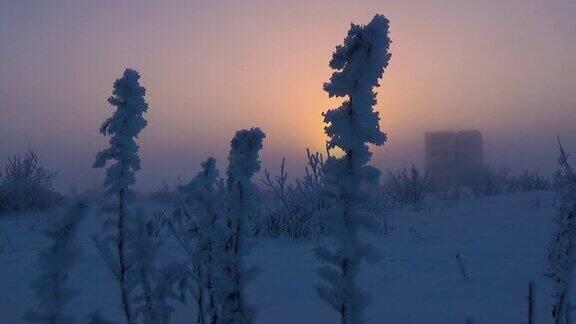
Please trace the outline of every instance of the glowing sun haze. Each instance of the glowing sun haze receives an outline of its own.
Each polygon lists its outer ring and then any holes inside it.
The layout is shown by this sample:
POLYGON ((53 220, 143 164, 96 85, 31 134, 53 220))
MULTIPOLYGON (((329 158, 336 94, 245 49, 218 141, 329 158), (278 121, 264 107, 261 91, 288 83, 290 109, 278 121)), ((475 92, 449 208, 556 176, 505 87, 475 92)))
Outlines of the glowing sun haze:
POLYGON ((413 161, 422 163, 424 131, 477 128, 483 132, 488 163, 550 172, 556 159, 555 135, 561 135, 568 149, 576 153, 576 40, 576 2, 571 0, 445 1, 150 1, 31 1, 5 0, 0 2, 0 149, 3 161, 9 154, 22 151, 30 142, 47 166, 59 171, 58 182, 61 187, 92 185, 102 180, 101 171, 90 169, 95 154, 107 144, 97 131, 100 124, 113 110, 106 103, 114 81, 127 66, 140 70, 150 106, 148 124, 140 139, 142 168, 136 179, 142 189, 156 188, 164 181, 188 180, 198 169, 200 161, 211 154, 217 158, 219 169, 223 169, 229 141, 237 129, 260 125, 267 134, 263 156, 264 166, 276 170, 283 156, 288 158, 289 171, 293 176, 302 172, 306 147, 323 151, 324 139, 321 112, 338 104, 321 90, 331 73, 328 63, 335 46, 341 43, 351 22, 366 24, 375 13, 382 13, 390 19, 392 59, 378 90, 378 109, 390 142, 375 152, 374 164, 383 169, 400 167, 413 161))

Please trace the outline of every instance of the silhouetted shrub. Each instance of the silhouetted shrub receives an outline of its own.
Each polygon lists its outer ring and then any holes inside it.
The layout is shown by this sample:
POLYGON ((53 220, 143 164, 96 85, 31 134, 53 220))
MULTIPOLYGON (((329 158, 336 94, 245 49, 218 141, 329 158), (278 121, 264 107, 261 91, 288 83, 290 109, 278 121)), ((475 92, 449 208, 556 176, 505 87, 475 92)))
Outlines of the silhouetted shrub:
POLYGON ((261 180, 265 186, 264 191, 272 197, 270 201, 264 202, 252 218, 254 234, 259 236, 272 237, 311 238, 321 234, 323 230, 317 218, 317 213, 328 205, 328 199, 321 194, 324 187, 324 176, 323 172, 324 160, 322 154, 318 153, 312 154, 307 149, 307 158, 306 175, 302 178, 297 178, 293 184, 287 183, 287 173, 285 169, 285 160, 283 159, 280 171, 280 175, 273 177, 268 170, 265 170, 265 178, 261 180))
POLYGON ((45 209, 54 206, 62 201, 62 196, 55 191, 53 185, 53 180, 55 173, 51 172, 39 165, 37 155, 31 148, 23 155, 17 154, 10 158, 0 174, 0 213, 5 213, 17 211, 38 210, 45 209))
POLYGON ((492 196, 497 195, 503 193, 507 191, 507 185, 510 181, 509 170, 505 168, 496 169, 492 167, 487 167, 484 172, 483 177, 479 184, 475 185, 471 187, 473 195, 476 197, 487 196, 492 196))
POLYGON ((496 169, 492 167, 487 167, 485 170, 483 180, 477 185, 472 187, 472 192, 475 197, 482 196, 491 196, 506 193, 541 190, 547 190, 551 188, 551 185, 549 180, 541 176, 535 171, 527 169, 523 170, 519 175, 511 176, 509 170, 503 167, 496 169))
POLYGON ((410 205, 417 208, 422 206, 425 196, 432 189, 427 174, 421 173, 413 163, 410 169, 404 168, 395 173, 388 171, 388 175, 384 183, 385 192, 390 200, 398 207, 402 207, 410 205))
POLYGON ((508 182, 507 190, 508 192, 531 191, 542 190, 546 190, 550 189, 550 181, 547 179, 539 175, 536 171, 525 169, 520 175, 510 178, 508 182))

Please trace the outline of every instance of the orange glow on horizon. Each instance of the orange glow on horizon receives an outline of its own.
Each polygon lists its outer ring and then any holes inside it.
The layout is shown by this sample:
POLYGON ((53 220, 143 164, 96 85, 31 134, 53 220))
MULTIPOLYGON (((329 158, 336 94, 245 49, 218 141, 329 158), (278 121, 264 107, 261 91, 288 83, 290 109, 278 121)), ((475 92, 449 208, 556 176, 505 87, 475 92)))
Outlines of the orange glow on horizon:
MULTIPOLYGON (((306 148, 324 153, 325 138, 321 113, 340 104, 340 99, 330 99, 322 89, 332 72, 328 65, 334 48, 342 42, 351 23, 367 23, 376 12, 389 17, 392 59, 377 90, 382 129, 390 136, 384 147, 375 149, 373 164, 383 169, 422 160, 423 132, 431 130, 462 129, 470 128, 483 130, 489 147, 498 147, 501 151, 493 156, 496 164, 518 158, 508 147, 522 141, 519 137, 538 128, 542 145, 554 146, 553 139, 556 135, 573 136, 572 127, 576 122, 573 91, 576 86, 576 44, 574 40, 573 2, 562 1, 547 4, 539 0, 511 2, 414 1, 303 1, 277 2, 258 0, 212 2, 177 1, 166 3, 144 0, 136 2, 67 2, 57 5, 40 2, 18 2, 10 14, 0 11, 0 20, 7 26, 0 33, 7 45, 0 53, 3 62, 0 89, 3 112, 0 130, 8 141, 0 144, 5 151, 13 152, 31 142, 38 147, 66 153, 82 146, 84 155, 76 161, 77 174, 88 170, 94 153, 103 147, 104 139, 97 134, 98 125, 111 113, 105 99, 110 95, 113 82, 127 66, 140 70, 150 106, 146 119, 150 122, 140 138, 143 166, 142 177, 153 183, 186 175, 196 169, 203 157, 214 154, 224 166, 230 138, 237 129, 259 126, 267 133, 263 154, 263 165, 274 165, 284 156, 290 157, 289 166, 302 171, 306 148), (138 18, 133 24, 126 24, 125 13, 138 18), (67 127, 44 127, 48 123, 67 127)), ((70 154, 48 154, 55 166, 72 160, 70 154)))

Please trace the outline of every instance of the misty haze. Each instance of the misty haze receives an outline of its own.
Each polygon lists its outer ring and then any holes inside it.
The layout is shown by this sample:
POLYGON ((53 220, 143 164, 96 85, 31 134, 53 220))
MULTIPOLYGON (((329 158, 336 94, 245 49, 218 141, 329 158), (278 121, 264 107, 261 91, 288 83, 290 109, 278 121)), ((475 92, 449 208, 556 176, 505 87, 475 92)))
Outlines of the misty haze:
POLYGON ((483 1, 369 1, 183 1, 30 1, 0 0, 0 271, 0 323, 196 323, 200 324, 297 323, 571 323, 576 317, 573 307, 576 254, 576 96, 576 2, 569 0, 483 1))

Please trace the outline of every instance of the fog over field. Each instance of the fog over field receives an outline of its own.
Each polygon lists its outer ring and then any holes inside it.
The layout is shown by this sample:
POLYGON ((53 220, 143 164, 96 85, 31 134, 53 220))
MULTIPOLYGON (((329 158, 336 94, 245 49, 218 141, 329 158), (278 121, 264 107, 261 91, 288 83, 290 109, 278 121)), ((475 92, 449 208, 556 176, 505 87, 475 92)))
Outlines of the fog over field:
POLYGON ((28 1, 0 0, 0 323, 91 324, 265 324, 272 323, 381 324, 477 324, 544 323, 567 324, 575 322, 576 243, 576 2, 572 0, 440 1, 408 0, 312 1, 82 0, 28 1))
POLYGON ((22 152, 29 143, 49 169, 57 170, 56 186, 66 192, 71 186, 84 187, 100 183, 102 173, 91 168, 94 153, 106 143, 96 132, 102 120, 112 112, 105 99, 110 95, 111 83, 127 66, 140 70, 150 106, 149 125, 140 136, 142 167, 136 188, 146 191, 187 177, 198 170, 198 161, 212 154, 224 165, 228 142, 236 130, 248 126, 261 126, 268 135, 262 157, 263 167, 276 169, 285 156, 290 176, 302 175, 306 147, 323 152, 325 140, 321 112, 338 105, 339 100, 331 100, 321 88, 332 72, 327 64, 335 43, 339 42, 352 21, 366 21, 377 11, 391 17, 392 59, 377 91, 382 128, 390 135, 387 144, 376 149, 372 163, 382 169, 397 169, 413 161, 423 167, 425 131, 478 129, 483 132, 486 163, 518 170, 529 168, 550 175, 556 161, 556 136, 560 136, 568 151, 576 151, 576 96, 576 41, 576 3, 571 0, 483 1, 305 1, 103 1, 0 1, 0 148, 2 163, 11 153, 22 152))

